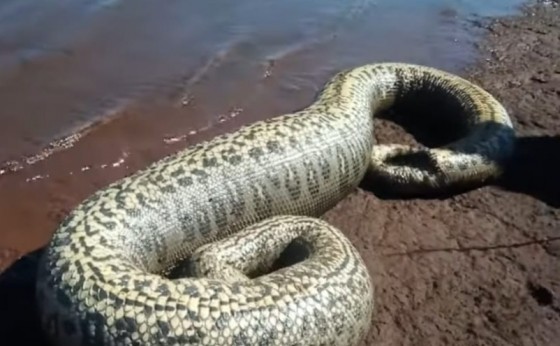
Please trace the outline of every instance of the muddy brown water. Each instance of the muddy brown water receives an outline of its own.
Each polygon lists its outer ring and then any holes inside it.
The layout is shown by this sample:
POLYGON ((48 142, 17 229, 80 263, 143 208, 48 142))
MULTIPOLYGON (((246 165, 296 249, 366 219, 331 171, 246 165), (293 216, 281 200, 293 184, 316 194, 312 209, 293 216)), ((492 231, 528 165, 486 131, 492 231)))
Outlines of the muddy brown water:
POLYGON ((164 4, 152 1, 46 1, 38 2, 7 0, 0 4, 0 121, 0 247, 25 252, 43 245, 70 208, 97 189, 171 152, 250 122, 301 108, 310 103, 324 82, 339 69, 366 63, 387 60, 415 62, 457 71, 474 59, 474 44, 479 34, 475 24, 485 17, 510 14, 521 1, 451 1, 447 0, 411 1, 354 0, 350 1, 284 1, 280 2, 247 0, 233 3, 225 1, 202 2, 168 1, 164 4))

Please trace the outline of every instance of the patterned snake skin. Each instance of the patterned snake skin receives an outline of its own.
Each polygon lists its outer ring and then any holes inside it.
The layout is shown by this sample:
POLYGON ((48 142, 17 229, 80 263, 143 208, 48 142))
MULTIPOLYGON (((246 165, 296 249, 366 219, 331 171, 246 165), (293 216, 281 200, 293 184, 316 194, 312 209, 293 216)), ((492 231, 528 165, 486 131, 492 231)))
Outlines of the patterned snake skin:
POLYGON ((368 272, 355 247, 336 229, 317 218, 354 190, 366 174, 403 192, 438 190, 461 184, 480 184, 500 174, 514 147, 514 131, 505 109, 486 91, 456 76, 427 67, 397 63, 381 63, 354 68, 334 75, 313 104, 301 111, 258 122, 172 155, 94 194, 70 213, 57 230, 40 262, 37 291, 42 326, 55 345, 357 345, 371 326, 373 307, 373 289, 368 272), (417 149, 394 145, 373 145, 373 115, 393 105, 409 102, 414 95, 431 95, 466 125, 463 138, 444 147, 417 149), (180 260, 188 276, 170 277, 170 273, 180 260), (394 158, 410 156, 399 165, 394 158))

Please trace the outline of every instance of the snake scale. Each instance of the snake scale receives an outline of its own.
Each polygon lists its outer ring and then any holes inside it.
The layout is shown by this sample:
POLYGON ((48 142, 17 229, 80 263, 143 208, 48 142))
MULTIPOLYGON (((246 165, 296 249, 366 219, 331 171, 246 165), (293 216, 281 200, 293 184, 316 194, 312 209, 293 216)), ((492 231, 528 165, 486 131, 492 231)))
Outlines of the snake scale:
POLYGON ((460 184, 481 184, 501 174, 514 149, 515 133, 506 111, 496 99, 479 87, 455 75, 429 67, 400 63, 377 63, 340 71, 326 84, 313 103, 303 110, 247 125, 235 131, 184 149, 96 192, 71 211, 56 230, 40 262, 36 292, 43 329, 55 345, 356 345, 367 334, 373 314, 373 286, 367 269, 357 251, 340 231, 318 218, 356 188, 366 174, 404 193, 444 189, 460 184), (437 148, 415 148, 398 145, 374 145, 373 115, 406 101, 419 92, 432 96, 456 110, 447 115, 460 118, 467 130, 459 140, 437 148), (172 278, 168 271, 185 258, 188 275, 172 278), (286 265, 278 264, 291 250, 299 258, 286 265), (396 164, 393 158, 411 156, 410 163, 396 164))

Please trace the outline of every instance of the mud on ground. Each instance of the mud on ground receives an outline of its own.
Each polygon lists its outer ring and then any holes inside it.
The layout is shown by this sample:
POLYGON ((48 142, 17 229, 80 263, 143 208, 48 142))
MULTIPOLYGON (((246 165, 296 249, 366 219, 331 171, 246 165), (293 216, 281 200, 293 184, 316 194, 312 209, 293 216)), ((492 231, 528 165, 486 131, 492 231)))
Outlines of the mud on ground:
MULTIPOLYGON (((382 200, 365 191, 358 191, 327 215, 328 220, 347 232, 368 263, 376 287, 377 311, 366 345, 558 345, 560 330, 560 163, 557 159, 560 148, 560 9, 556 2, 527 9, 525 16, 498 20, 488 24, 488 37, 480 46, 482 55, 480 63, 464 74, 498 97, 512 117, 519 136, 517 154, 503 179, 493 185, 441 200, 382 200)), ((412 141, 391 123, 382 123, 376 130, 380 141, 412 141)))
MULTIPOLYGON (((376 289, 376 312, 371 331, 363 345, 552 345, 560 340, 560 167, 557 157, 560 150, 560 7, 557 2, 549 2, 527 9, 524 16, 497 20, 489 24, 481 23, 488 31, 487 39, 480 44, 481 62, 464 74, 495 95, 511 114, 519 136, 517 153, 505 177, 493 185, 443 199, 394 199, 360 188, 326 215, 326 219, 342 229, 359 249, 371 272, 376 289)), ((43 342, 33 314, 33 261, 22 259, 0 278, 0 336, 39 346, 43 342)), ((413 142, 415 137, 388 120, 379 120, 376 132, 379 142, 413 142)))

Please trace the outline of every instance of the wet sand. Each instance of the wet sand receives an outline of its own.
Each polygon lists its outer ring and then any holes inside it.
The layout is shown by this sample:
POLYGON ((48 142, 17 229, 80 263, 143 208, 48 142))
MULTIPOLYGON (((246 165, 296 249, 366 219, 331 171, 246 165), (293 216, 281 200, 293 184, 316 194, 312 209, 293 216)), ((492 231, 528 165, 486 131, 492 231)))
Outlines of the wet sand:
MULTIPOLYGON (((560 121, 557 111, 560 107, 560 11, 555 2, 543 7, 530 8, 524 16, 498 20, 488 25, 480 19, 478 31, 488 34, 479 47, 482 56, 477 64, 460 73, 479 83, 502 101, 512 116, 520 136, 518 154, 506 176, 497 184, 440 200, 393 199, 376 194, 366 188, 359 189, 326 215, 326 219, 342 229, 359 249, 371 272, 376 288, 377 312, 365 345, 474 345, 552 345, 560 336, 560 306, 557 301, 560 290, 558 259, 560 255, 560 186, 557 180, 560 170, 553 158, 560 148, 560 121)), ((316 47, 298 59, 273 59, 247 75, 229 67, 214 69, 202 79, 214 82, 195 83, 186 94, 175 89, 166 94, 115 109, 115 115, 84 131, 84 136, 69 150, 63 150, 14 172, 8 170, 0 179, 0 214, 3 224, 0 245, 15 250, 2 252, 7 266, 22 253, 43 246, 56 225, 70 208, 92 192, 166 154, 254 120, 305 106, 329 75, 341 65, 329 65, 324 71, 316 72, 327 55, 316 47), (306 69, 312 69, 313 78, 304 78, 306 69)), ((1 312, 0 335, 11 335, 38 345, 43 341, 33 318, 32 298, 33 260, 22 259, 0 277, 1 312)), ((379 119, 375 134, 380 142, 414 142, 414 137, 392 122, 379 119)), ((410 60, 459 71, 464 62, 431 62, 428 56, 410 60)), ((234 63, 244 59, 243 54, 232 53, 234 63)), ((406 128, 418 138, 423 137, 413 129, 406 128)))

